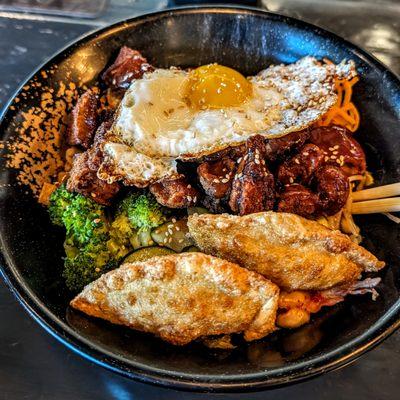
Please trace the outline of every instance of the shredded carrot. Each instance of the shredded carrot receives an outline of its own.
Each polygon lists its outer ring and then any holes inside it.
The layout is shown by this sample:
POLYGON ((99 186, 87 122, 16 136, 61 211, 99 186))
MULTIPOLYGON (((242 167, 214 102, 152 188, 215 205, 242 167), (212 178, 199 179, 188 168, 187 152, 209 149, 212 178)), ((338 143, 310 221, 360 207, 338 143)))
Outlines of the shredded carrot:
POLYGON ((333 124, 344 126, 352 132, 354 132, 358 129, 360 120, 359 113, 356 107, 352 101, 352 86, 357 83, 360 78, 355 77, 350 80, 342 79, 337 79, 335 82, 335 90, 337 94, 337 102, 321 119, 317 124, 319 126, 325 126, 333 124))

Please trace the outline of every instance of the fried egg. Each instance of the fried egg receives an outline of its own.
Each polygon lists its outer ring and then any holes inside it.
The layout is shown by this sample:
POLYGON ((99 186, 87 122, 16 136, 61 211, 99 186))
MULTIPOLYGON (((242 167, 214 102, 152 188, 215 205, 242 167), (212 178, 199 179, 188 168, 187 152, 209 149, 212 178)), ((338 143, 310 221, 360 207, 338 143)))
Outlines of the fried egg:
POLYGON ((153 182, 176 174, 176 160, 195 159, 244 142, 251 136, 259 134, 268 138, 279 137, 291 132, 303 129, 316 121, 335 104, 334 77, 351 79, 356 74, 354 63, 344 61, 338 65, 321 63, 311 57, 306 57, 293 64, 287 65, 271 66, 257 75, 246 78, 237 71, 217 64, 211 64, 188 71, 175 68, 155 70, 134 81, 125 94, 118 109, 112 128, 107 134, 103 150, 105 159, 97 175, 109 182, 121 180, 126 184, 144 187, 153 182))

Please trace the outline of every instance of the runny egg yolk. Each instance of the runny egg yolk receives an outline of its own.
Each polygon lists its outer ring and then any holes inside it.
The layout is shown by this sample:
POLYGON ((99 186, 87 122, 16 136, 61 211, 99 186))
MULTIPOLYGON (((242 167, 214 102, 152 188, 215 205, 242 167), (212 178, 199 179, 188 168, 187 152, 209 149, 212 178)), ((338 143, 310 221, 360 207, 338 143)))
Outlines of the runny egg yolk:
POLYGON ((198 109, 213 109, 237 106, 241 104, 251 95, 252 89, 251 83, 242 75, 238 72, 228 67, 216 64, 209 64, 197 68, 190 72, 187 97, 191 106, 198 109))

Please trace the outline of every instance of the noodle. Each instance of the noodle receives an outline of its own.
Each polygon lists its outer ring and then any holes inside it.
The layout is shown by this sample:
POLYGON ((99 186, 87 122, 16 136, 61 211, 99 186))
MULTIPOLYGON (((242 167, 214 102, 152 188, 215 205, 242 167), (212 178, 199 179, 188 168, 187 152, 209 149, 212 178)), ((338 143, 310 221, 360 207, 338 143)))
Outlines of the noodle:
POLYGON ((335 90, 337 94, 337 100, 334 106, 317 122, 317 126, 326 126, 333 124, 343 126, 352 132, 355 132, 359 126, 360 118, 358 110, 352 101, 352 94, 353 90, 352 87, 359 81, 359 77, 355 77, 350 80, 342 79, 336 79, 335 84, 335 90))

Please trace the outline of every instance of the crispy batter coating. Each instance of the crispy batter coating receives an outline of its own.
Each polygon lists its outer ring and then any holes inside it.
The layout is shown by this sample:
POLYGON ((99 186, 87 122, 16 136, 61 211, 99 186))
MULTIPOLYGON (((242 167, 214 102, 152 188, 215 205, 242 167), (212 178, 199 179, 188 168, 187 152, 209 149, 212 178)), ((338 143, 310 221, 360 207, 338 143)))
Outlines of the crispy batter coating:
POLYGON ((319 290, 358 280, 363 271, 376 271, 384 267, 384 262, 378 261, 376 257, 360 246, 352 242, 349 237, 337 231, 333 231, 317 223, 293 214, 285 213, 264 212, 240 217, 225 214, 219 215, 204 214, 190 216, 188 222, 189 230, 197 246, 205 252, 226 259, 263 275, 275 283, 281 288, 288 290, 319 290))
POLYGON ((89 285, 71 302, 71 306, 89 315, 102 318, 116 324, 125 325, 138 330, 152 333, 175 345, 184 345, 200 337, 243 332, 245 339, 249 341, 264 337, 275 329, 275 323, 279 292, 278 287, 263 277, 229 262, 200 253, 186 253, 160 257, 155 257, 144 262, 128 263, 104 275, 89 285))

